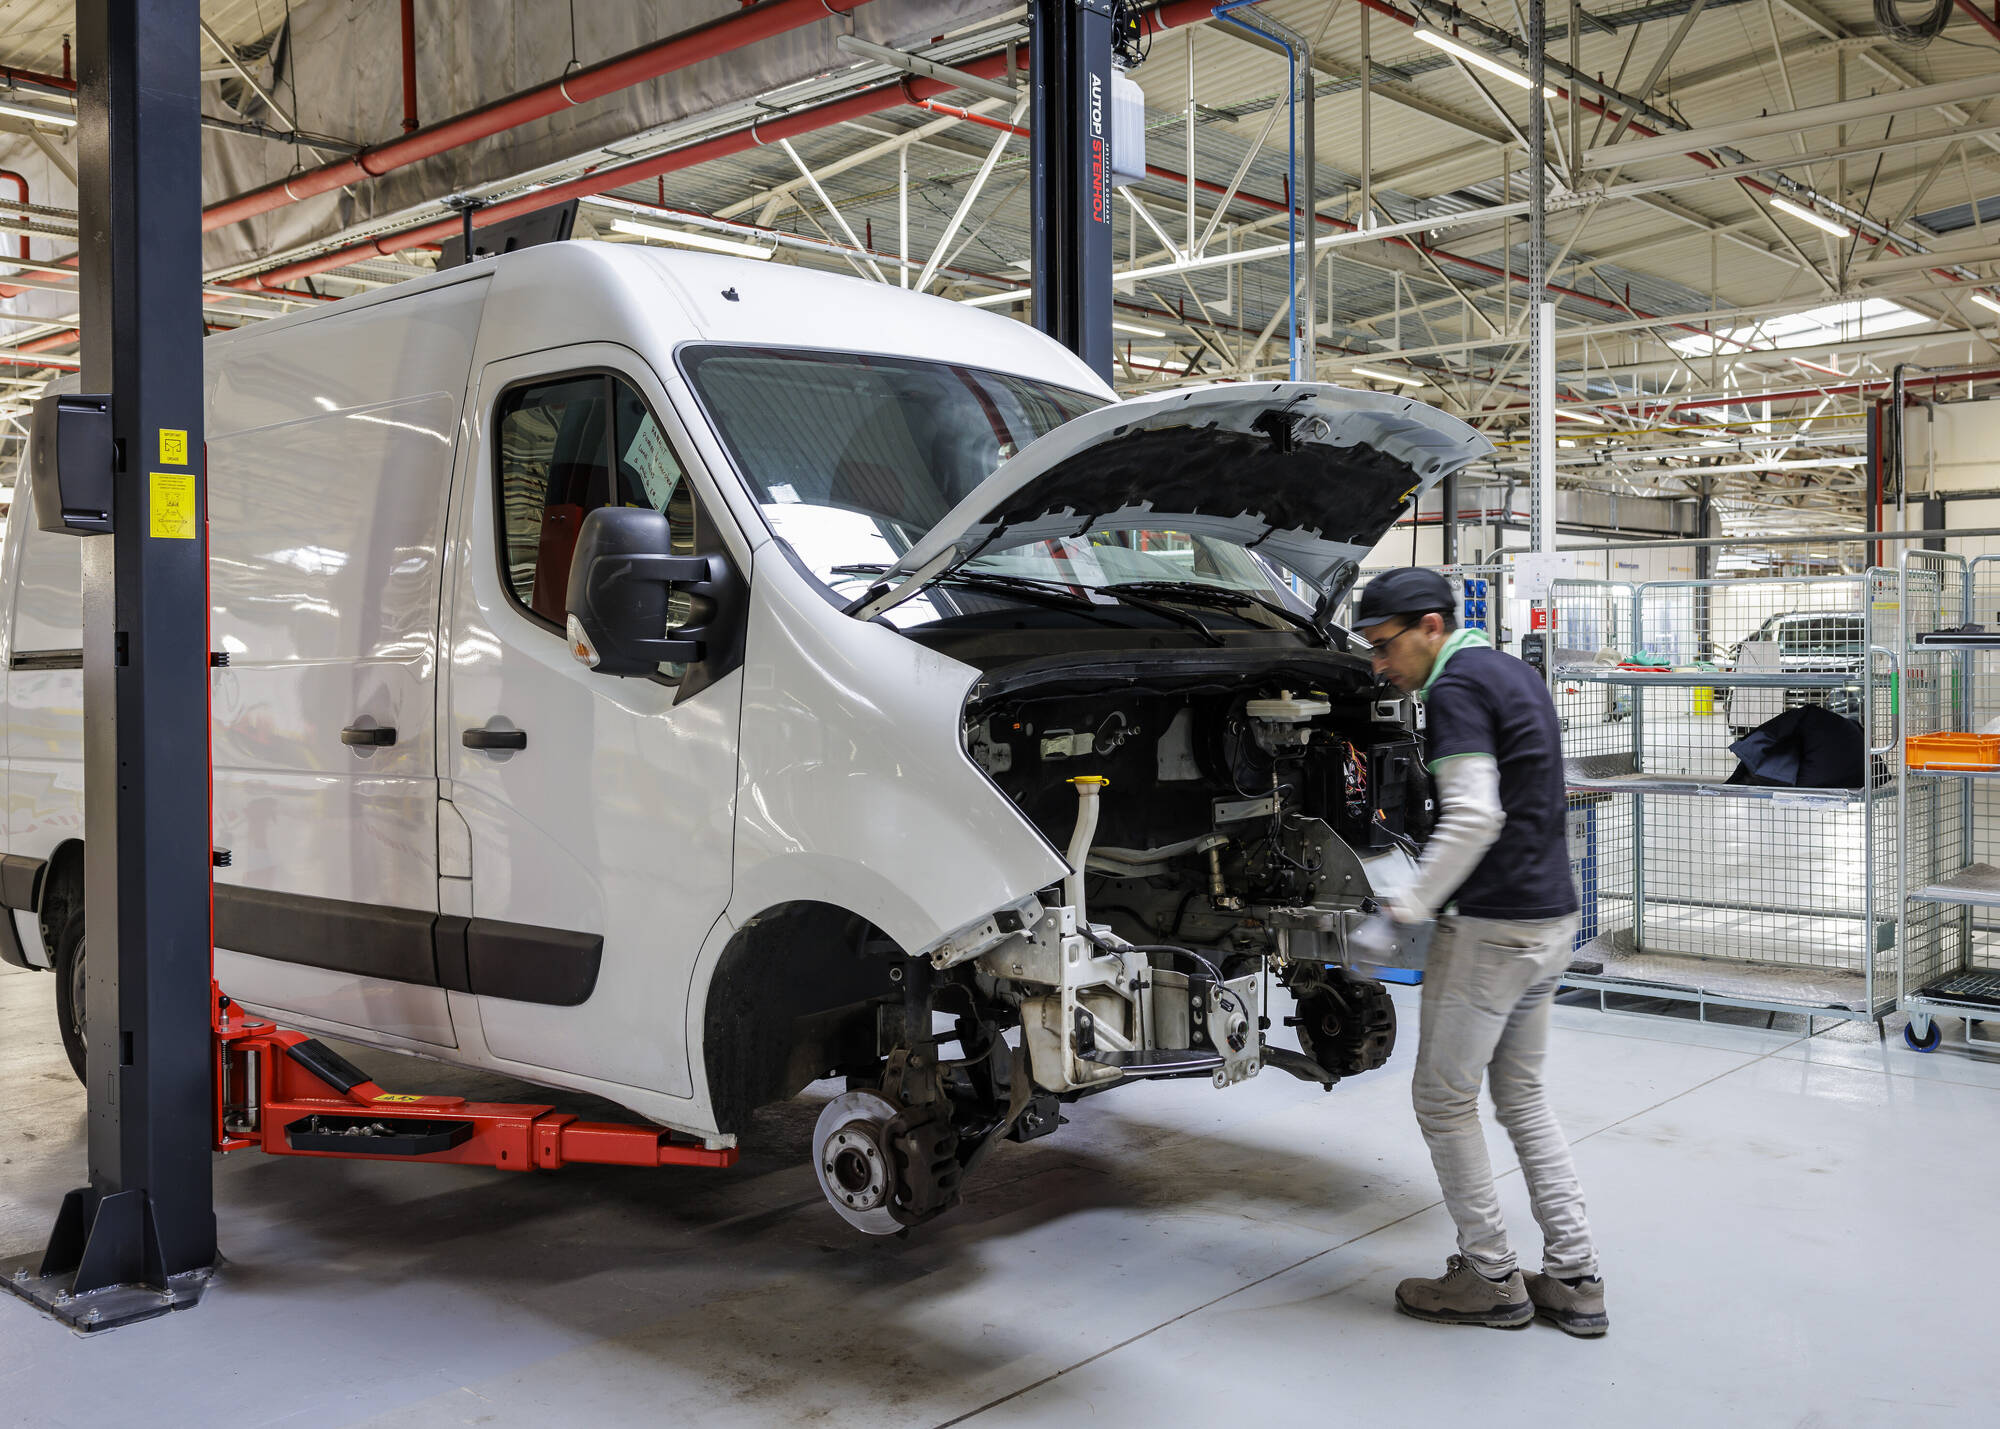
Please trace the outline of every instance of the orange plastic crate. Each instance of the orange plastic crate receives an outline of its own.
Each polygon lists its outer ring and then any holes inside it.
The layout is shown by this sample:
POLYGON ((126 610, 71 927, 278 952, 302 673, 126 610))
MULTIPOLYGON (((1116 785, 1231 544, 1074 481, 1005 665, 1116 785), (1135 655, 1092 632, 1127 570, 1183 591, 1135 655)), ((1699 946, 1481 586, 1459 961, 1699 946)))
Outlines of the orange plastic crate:
POLYGON ((1947 768, 1980 769, 2000 767, 2000 735, 1954 733, 1909 736, 1905 742, 1906 763, 1912 768, 1947 768))

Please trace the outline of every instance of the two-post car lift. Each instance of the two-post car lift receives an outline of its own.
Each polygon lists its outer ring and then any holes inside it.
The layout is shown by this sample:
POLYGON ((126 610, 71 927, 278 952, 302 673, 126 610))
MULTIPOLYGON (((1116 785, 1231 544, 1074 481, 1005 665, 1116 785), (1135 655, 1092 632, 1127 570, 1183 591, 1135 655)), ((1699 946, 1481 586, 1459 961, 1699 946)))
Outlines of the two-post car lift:
POLYGON ((102 396, 41 398, 32 443, 38 521, 84 537, 85 869, 88 1181, 66 1195, 43 1253, 0 1263, 0 1284, 80 1330, 100 1330, 197 1304, 217 1264, 211 1160, 215 1152, 254 1149, 281 1155, 409 1160, 535 1172, 578 1162, 636 1166, 730 1166, 737 1151, 688 1143, 657 1127, 584 1121, 549 1106, 388 1092, 317 1040, 246 1016, 213 983, 206 492, 203 429, 198 0, 78 0, 82 386, 102 396))
MULTIPOLYGON (((86 827, 88 1182, 67 1195, 44 1253, 0 1265, 0 1284, 83 1330, 106 1328, 197 1303, 216 1263, 211 1154, 251 1148, 282 1155, 410 1160, 531 1171, 580 1162, 634 1166, 730 1166, 737 1152, 691 1144, 655 1127, 587 1122, 548 1106, 387 1092, 319 1041, 248 1017, 214 986, 208 762, 188 752, 208 749, 207 499, 203 460, 198 0, 78 0, 82 384, 100 398, 44 398, 35 429, 37 518, 90 539, 83 560, 86 827)), ((1038 0, 1031 8, 1034 321, 1108 379, 1111 374, 1110 64, 1138 25, 1124 0, 1038 0)))

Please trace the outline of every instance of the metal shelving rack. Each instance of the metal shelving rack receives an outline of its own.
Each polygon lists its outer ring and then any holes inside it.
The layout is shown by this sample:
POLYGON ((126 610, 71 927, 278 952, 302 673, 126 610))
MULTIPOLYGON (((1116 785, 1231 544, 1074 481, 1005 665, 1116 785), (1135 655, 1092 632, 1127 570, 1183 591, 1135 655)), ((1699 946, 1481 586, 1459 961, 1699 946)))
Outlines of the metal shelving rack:
POLYGON ((1901 839, 1907 854, 1898 873, 1901 923, 1898 1003, 1911 1019, 1903 1035, 1913 1049, 1934 1051, 1942 1041, 1941 1015, 1963 1018, 1963 1040, 1968 1046, 2000 1046, 2000 1040, 1974 1031, 1987 1021, 2000 1023, 2000 915, 1985 910, 2000 909, 2000 791, 2000 769, 1935 767, 1912 768, 1900 752, 1909 736, 1947 732, 1979 732, 1987 722, 2000 721, 2000 560, 1986 555, 1968 563, 1961 555, 1910 550, 1899 560, 1898 641, 1909 677, 1898 710, 1898 778, 1903 791, 1901 839), (1987 623, 1989 631, 1962 631, 1967 622, 1987 623))
POLYGON ((1875 1019, 1894 1006, 1896 782, 1887 769, 1897 661, 1884 625, 1895 571, 1827 578, 1620 583, 1557 580, 1550 597, 1557 648, 1548 674, 1563 726, 1573 845, 1581 822, 1586 847, 1570 854, 1583 869, 1585 944, 1566 984, 1614 995, 1857 1020, 1875 1019), (1731 783, 1735 730, 1758 726, 1783 709, 1811 703, 1830 705, 1861 725, 1867 772, 1858 788, 1797 788, 1731 783), (1788 630, 1780 668, 1693 670, 1685 668, 1774 629, 1788 630), (1643 648, 1674 669, 1623 669, 1600 658, 1600 650, 1627 656, 1643 648))

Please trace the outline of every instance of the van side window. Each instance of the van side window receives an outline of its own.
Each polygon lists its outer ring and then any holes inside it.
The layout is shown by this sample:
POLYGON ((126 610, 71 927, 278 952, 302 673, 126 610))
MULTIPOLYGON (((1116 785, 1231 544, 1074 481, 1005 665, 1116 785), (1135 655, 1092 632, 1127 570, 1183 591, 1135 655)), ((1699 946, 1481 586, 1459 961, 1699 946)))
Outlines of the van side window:
MULTIPOLYGON (((707 524, 681 461, 641 395, 613 375, 591 372, 528 384, 505 391, 495 409, 496 463, 503 577, 515 602, 560 632, 565 620, 569 566, 585 516, 606 504, 652 507, 669 516, 673 554, 694 554, 703 547, 707 524)), ((679 667, 663 667, 663 673, 677 678, 679 667)))

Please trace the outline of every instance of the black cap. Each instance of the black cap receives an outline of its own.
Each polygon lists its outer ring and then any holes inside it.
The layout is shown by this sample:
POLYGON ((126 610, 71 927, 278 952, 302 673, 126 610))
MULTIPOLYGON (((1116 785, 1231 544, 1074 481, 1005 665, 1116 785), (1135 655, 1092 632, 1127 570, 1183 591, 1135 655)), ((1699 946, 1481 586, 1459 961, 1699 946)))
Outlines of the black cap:
POLYGON ((1434 570, 1407 566, 1376 574, 1364 588, 1358 602, 1353 623, 1357 630, 1400 616, 1415 616, 1430 612, 1450 613, 1456 610, 1457 598, 1447 580, 1434 570))

